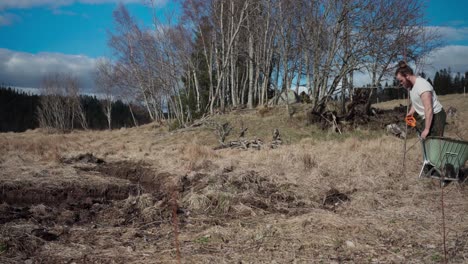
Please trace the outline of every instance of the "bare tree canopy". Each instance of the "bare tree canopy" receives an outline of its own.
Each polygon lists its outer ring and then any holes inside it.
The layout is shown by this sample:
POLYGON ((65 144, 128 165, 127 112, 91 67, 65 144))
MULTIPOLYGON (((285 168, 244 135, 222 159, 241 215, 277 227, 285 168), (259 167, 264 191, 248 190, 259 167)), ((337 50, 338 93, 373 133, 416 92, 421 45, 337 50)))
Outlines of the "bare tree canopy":
POLYGON ((99 59, 96 64, 96 72, 95 81, 97 89, 104 97, 102 101, 103 110, 108 122, 108 129, 111 130, 112 116, 112 104, 116 94, 117 94, 117 84, 118 78, 115 72, 115 67, 109 60, 105 59, 99 59))
POLYGON ((44 77, 41 85, 42 95, 38 111, 39 126, 43 128, 58 130, 64 132, 74 129, 75 122, 78 122, 83 129, 87 129, 87 124, 85 115, 79 99, 79 84, 77 79, 70 74, 54 73, 44 77))
POLYGON ((353 95, 353 74, 358 71, 369 73, 372 84, 376 85, 392 72, 394 62, 403 58, 417 63, 438 46, 438 36, 425 27, 422 2, 417 0, 339 0, 335 1, 321 0, 238 0, 234 1, 212 0, 183 0, 183 16, 178 25, 162 26, 154 16, 153 22, 154 26, 151 30, 143 30, 122 4, 114 11, 115 29, 110 35, 109 44, 116 54, 115 72, 120 84, 132 91, 136 99, 144 102, 152 119, 159 120, 169 115, 182 124, 206 112, 224 111, 228 108, 246 107, 250 108, 266 104, 274 94, 296 87, 305 87, 313 105, 313 112, 322 113, 331 98, 340 94, 343 100, 353 95))

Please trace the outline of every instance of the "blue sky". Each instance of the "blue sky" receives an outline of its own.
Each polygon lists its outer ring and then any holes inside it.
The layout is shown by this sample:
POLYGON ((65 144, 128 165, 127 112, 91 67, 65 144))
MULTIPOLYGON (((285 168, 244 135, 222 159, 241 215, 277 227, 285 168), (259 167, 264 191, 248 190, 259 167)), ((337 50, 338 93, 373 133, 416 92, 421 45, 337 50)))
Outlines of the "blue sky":
MULTIPOLYGON (((66 54, 85 55, 94 58, 110 55, 107 46, 107 31, 113 28, 112 13, 117 4, 110 1, 102 1, 97 0, 93 2, 106 2, 102 4, 87 4, 75 2, 69 5, 58 6, 48 5, 39 5, 28 8, 17 8, 5 9, 0 15, 11 19, 0 21, 0 48, 32 53, 45 52, 54 52, 66 54)), ((141 22, 149 26, 151 19, 151 8, 140 1, 136 0, 126 4, 129 12, 141 22)), ((157 10, 159 16, 163 18, 166 10, 174 9, 174 6, 163 1, 158 1, 157 10)), ((0 2, 0 11, 2 4, 0 2)))
MULTIPOLYGON (((60 70, 70 71, 82 80, 83 87, 92 87, 91 71, 97 58, 111 55, 107 45, 107 31, 113 27, 112 12, 119 1, 111 0, 0 0, 0 82, 7 85, 25 87, 37 87, 43 75, 48 72, 60 70)), ((444 37, 446 46, 435 52, 428 60, 428 66, 425 70, 429 75, 439 69, 450 66, 455 71, 468 71, 468 0, 431 0, 426 2, 426 18, 428 25, 437 28, 444 37)), ((140 0, 122 0, 132 15, 147 26, 151 25, 151 9, 140 0)), ((172 0, 155 0, 157 13, 161 20, 165 20, 164 15, 178 9, 172 0)))

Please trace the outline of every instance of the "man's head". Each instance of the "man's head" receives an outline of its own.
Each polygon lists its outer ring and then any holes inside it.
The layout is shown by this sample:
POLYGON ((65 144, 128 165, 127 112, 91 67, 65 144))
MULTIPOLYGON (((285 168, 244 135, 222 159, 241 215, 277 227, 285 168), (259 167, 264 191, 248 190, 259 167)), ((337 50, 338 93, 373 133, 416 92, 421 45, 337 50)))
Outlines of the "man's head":
POLYGON ((404 88, 412 88, 413 84, 410 80, 414 75, 413 71, 404 61, 400 61, 398 64, 398 67, 396 71, 395 75, 397 79, 404 88))

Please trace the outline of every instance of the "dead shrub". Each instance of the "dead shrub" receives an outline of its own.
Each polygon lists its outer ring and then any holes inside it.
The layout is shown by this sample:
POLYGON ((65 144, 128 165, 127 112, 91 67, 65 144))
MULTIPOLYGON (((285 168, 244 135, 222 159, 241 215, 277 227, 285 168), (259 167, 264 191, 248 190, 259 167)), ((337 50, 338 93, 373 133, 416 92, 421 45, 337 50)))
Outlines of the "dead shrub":
POLYGON ((141 194, 143 195, 138 195, 136 196, 132 195, 128 197, 125 201, 123 208, 127 211, 132 211, 136 209, 140 210, 141 211, 149 207, 153 206, 154 202, 154 201, 153 197, 149 194, 141 194))
POLYGON ((276 183, 260 175, 253 171, 244 171, 244 172, 205 176, 203 179, 195 180, 194 176, 185 186, 186 193, 183 199, 183 207, 188 209, 196 215, 227 216, 233 217, 246 216, 275 212, 280 212, 286 214, 293 212, 298 212, 302 210, 301 208, 311 203, 303 200, 296 193, 298 187, 293 184, 282 184, 276 183))
POLYGON ((188 158, 198 157, 202 159, 211 158, 217 156, 215 152, 210 148, 206 146, 203 146, 195 144, 189 144, 184 147, 183 151, 184 155, 188 158))
POLYGON ((47 214, 47 208, 46 206, 42 204, 37 204, 39 205, 33 205, 29 210, 34 216, 38 216, 47 214))
POLYGON ((194 211, 204 211, 208 208, 210 204, 210 200, 206 195, 193 192, 190 193, 184 197, 183 203, 186 205, 189 210, 194 211))
POLYGON ((121 212, 127 217, 131 217, 138 220, 146 223, 166 219, 169 215, 169 211, 167 207, 167 200, 162 200, 156 201, 156 199, 153 195, 146 193, 139 195, 132 195, 127 198, 123 203, 121 208, 121 212))
POLYGON ((48 207, 43 204, 37 204, 39 205, 34 205, 30 207, 29 211, 33 217, 35 219, 39 221, 46 221, 54 219, 56 216, 56 215, 51 208, 48 207))
POLYGON ((202 146, 195 144, 188 144, 182 150, 184 158, 187 162, 188 169, 192 170, 196 170, 205 169, 211 166, 212 164, 211 160, 217 157, 217 154, 210 148, 206 146, 202 146))
POLYGON ((208 190, 206 194, 201 194, 193 192, 189 194, 184 198, 183 202, 187 207, 191 211, 202 213, 225 214, 229 212, 232 208, 233 204, 235 204, 235 197, 231 194, 226 192, 215 190, 208 190))
POLYGON ((137 208, 142 211, 147 208, 152 207, 154 204, 154 200, 152 195, 148 194, 143 194, 139 196, 138 197, 137 204, 137 208))
POLYGON ((316 159, 309 153, 304 153, 301 157, 302 163, 304 167, 304 170, 309 170, 313 168, 316 168, 318 164, 317 163, 316 159))
MULTIPOLYGON (((0 147, 0 157, 4 157, 8 155, 5 154, 7 154, 10 148, 10 143, 5 139, 6 140, 2 140, 1 139, 0 144, 2 147, 0 147)), ((0 159, 1 161, 1 158, 0 159)))
POLYGON ((258 108, 257 111, 258 115, 262 116, 260 117, 265 117, 271 110, 272 109, 266 106, 262 106, 258 108))
POLYGON ((227 213, 231 210, 231 206, 235 203, 235 198, 232 194, 224 192, 214 192, 208 195, 211 201, 211 206, 213 211, 219 213, 223 213, 223 214, 227 213))
POLYGON ((164 218, 163 213, 163 209, 157 206, 152 206, 146 208, 141 211, 141 216, 143 221, 147 223, 153 221, 157 220, 161 220, 164 218))
POLYGON ((0 151, 3 155, 9 152, 18 152, 35 156, 39 157, 43 161, 48 161, 57 162, 60 160, 61 152, 59 146, 62 145, 63 140, 62 138, 48 137, 40 137, 30 138, 18 137, 11 140, 5 140, 5 144, 3 146, 0 151))

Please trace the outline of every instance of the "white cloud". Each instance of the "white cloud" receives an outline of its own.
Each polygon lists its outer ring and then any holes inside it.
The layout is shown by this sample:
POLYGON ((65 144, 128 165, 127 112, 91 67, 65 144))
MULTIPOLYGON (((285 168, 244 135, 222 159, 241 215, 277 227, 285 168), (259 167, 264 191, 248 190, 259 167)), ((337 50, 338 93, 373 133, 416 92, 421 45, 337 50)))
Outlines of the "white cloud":
MULTIPOLYGON (((93 4, 118 3, 120 2, 125 4, 130 3, 138 3, 149 2, 149 0, 143 1, 145 0, 0 0, 0 10, 12 8, 24 8, 41 7, 39 6, 45 7, 54 7, 65 6, 70 5, 74 3, 93 4)), ((168 0, 154 0, 157 6, 161 6, 165 4, 168 0)))
POLYGON ((13 24, 13 23, 21 20, 22 19, 18 16, 14 14, 8 13, 0 13, 0 27, 3 26, 7 26, 13 24))
POLYGON ((453 27, 435 26, 431 26, 433 27, 428 27, 428 29, 432 29, 436 31, 440 34, 441 34, 443 40, 447 42, 468 40, 468 27, 453 27))
POLYGON ((426 61, 424 69, 423 69, 431 79, 434 77, 435 72, 439 70, 444 68, 448 69, 450 67, 452 72, 454 73, 458 72, 463 73, 468 71, 468 46, 456 45, 448 45, 436 50, 429 55, 426 61))
POLYGON ((69 74, 77 78, 80 82, 82 90, 88 92, 94 90, 93 72, 95 67, 96 59, 81 55, 72 55, 57 53, 48 53, 44 52, 35 54, 14 51, 0 48, 0 82, 6 85, 24 87, 39 87, 44 76, 51 73, 59 72, 69 74))
POLYGON ((77 14, 77 13, 70 11, 63 10, 57 7, 52 7, 51 9, 53 14, 56 15, 61 15, 72 16, 76 16, 77 14))
MULTIPOLYGON (((448 45, 434 51, 427 56, 423 62, 424 63, 419 65, 409 64, 417 73, 424 72, 427 77, 425 78, 430 78, 433 80, 436 72, 442 69, 446 69, 450 68, 453 74, 459 72, 463 74, 468 71, 468 46, 460 45, 448 45)), ((371 83, 371 79, 369 74, 366 70, 362 72, 354 72, 354 83, 355 87, 363 86, 371 83)), ((392 81, 392 75, 382 81, 382 85, 387 81, 390 85, 392 81)))

